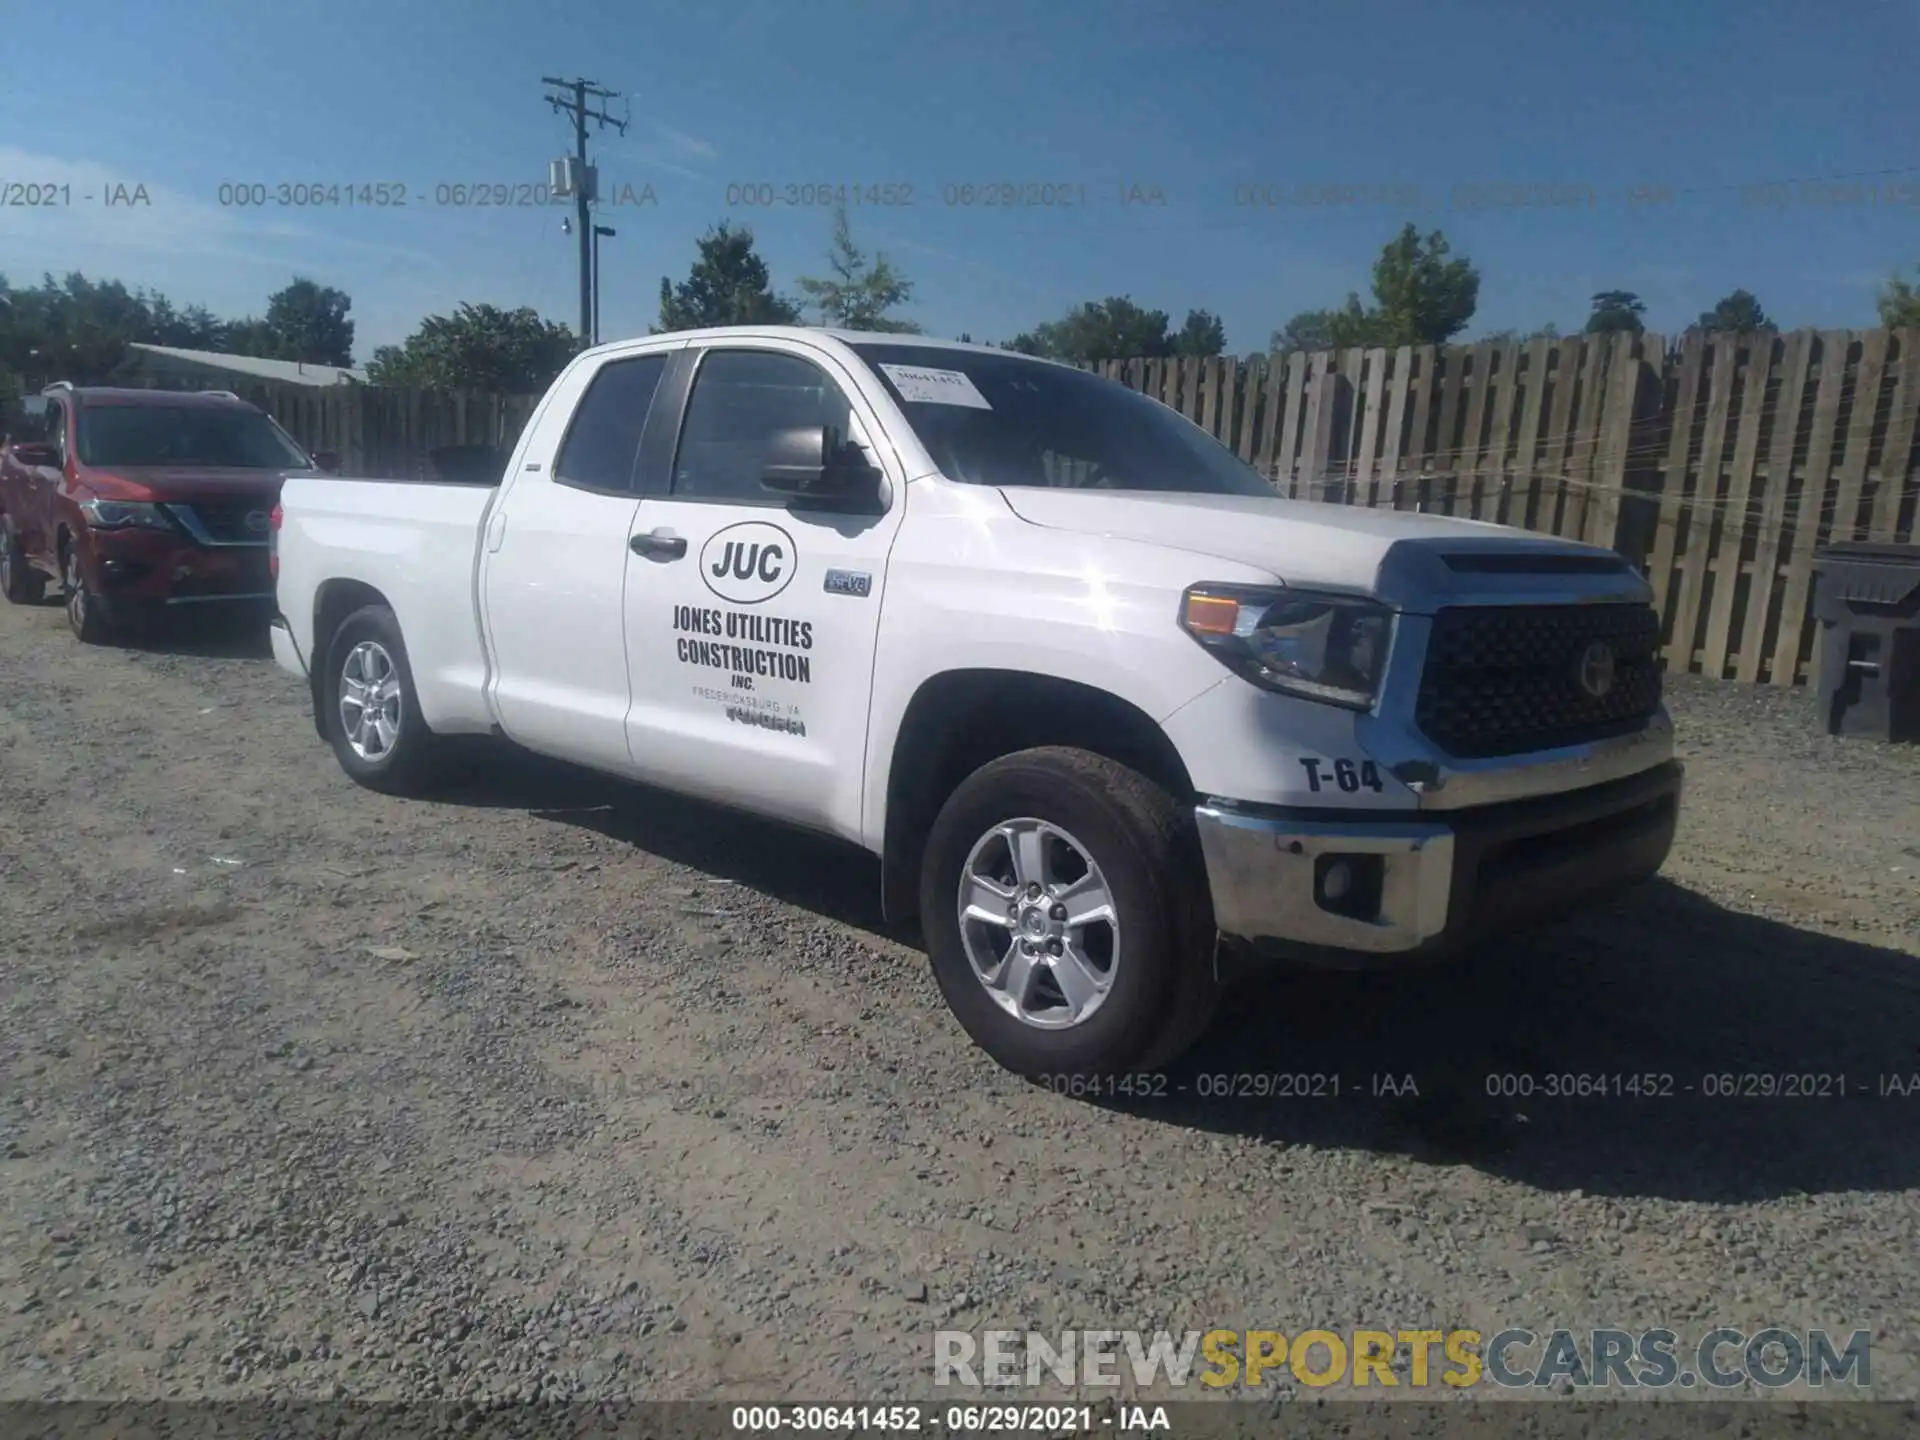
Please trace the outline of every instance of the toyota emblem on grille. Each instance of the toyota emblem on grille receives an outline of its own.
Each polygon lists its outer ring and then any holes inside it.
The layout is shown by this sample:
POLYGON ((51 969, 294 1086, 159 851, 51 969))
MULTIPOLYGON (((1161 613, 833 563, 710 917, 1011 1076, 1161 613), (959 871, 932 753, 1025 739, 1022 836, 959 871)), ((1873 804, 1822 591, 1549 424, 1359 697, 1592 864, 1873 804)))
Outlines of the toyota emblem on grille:
POLYGON ((244 521, 246 529, 251 533, 260 534, 266 533, 270 527, 270 518, 267 512, 255 510, 247 513, 244 521))
POLYGON ((1579 660, 1576 677, 1581 689, 1593 699, 1604 699, 1614 686, 1616 663, 1612 647, 1604 641, 1595 641, 1586 648, 1579 660))

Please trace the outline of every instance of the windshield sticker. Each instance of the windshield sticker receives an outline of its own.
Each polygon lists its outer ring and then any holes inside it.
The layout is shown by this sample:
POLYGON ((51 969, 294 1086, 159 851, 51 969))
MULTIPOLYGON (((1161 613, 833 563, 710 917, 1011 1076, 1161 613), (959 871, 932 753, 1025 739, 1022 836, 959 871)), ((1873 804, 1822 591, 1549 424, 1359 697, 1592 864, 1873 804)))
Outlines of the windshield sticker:
POLYGON ((968 375, 959 371, 888 364, 881 364, 878 368, 892 381, 903 400, 909 403, 928 403, 991 410, 991 406, 968 375))

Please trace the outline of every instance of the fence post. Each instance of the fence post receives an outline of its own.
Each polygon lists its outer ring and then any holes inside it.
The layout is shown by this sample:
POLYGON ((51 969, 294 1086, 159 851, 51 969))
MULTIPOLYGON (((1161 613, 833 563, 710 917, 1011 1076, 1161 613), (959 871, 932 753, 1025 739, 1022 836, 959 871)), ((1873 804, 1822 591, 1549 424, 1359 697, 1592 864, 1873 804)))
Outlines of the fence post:
POLYGON ((1625 331, 1616 336, 1605 374, 1605 394, 1596 425, 1596 453, 1590 477, 1591 491, 1585 517, 1584 542, 1612 549, 1621 549, 1621 528, 1637 404, 1642 388, 1644 369, 1640 352, 1643 343, 1650 349, 1664 348, 1659 335, 1643 337, 1625 331))
POLYGON ((1341 400, 1343 379, 1329 354, 1324 369, 1308 381, 1309 394, 1305 433, 1298 471, 1301 482, 1294 493, 1305 499, 1326 499, 1331 497, 1336 439, 1339 435, 1338 412, 1341 400))

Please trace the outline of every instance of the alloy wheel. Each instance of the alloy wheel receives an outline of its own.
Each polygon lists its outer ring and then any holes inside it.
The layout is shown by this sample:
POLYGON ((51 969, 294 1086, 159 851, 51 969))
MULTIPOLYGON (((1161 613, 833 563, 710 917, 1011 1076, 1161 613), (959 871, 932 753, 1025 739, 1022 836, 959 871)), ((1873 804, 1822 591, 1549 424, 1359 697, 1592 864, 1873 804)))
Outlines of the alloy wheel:
POLYGON ((402 700, 399 675, 390 653, 376 641, 364 640, 356 644, 346 657, 341 668, 338 707, 346 742, 360 760, 379 761, 391 753, 399 737, 402 718, 402 700))
POLYGON ((1098 1010, 1111 992, 1121 954, 1119 917, 1108 881, 1084 844, 1055 824, 1029 817, 1006 820, 976 841, 962 870, 957 903, 961 935, 975 976, 1002 1010, 1036 1029, 1058 1030, 1082 1024, 1098 1010))

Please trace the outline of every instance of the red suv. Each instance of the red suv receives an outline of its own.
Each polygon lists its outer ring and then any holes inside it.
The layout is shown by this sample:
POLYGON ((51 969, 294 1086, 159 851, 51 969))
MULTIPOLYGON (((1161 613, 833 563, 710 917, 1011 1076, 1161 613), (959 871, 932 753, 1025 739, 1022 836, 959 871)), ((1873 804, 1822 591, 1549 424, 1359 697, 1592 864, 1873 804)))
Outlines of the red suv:
POLYGON ((23 417, 0 450, 0 590, 15 604, 39 601, 50 577, 63 585, 70 627, 87 644, 111 641, 169 607, 206 604, 270 608, 274 593, 268 559, 271 515, 285 474, 322 469, 267 413, 229 393, 83 388, 62 383, 22 402, 23 417))

